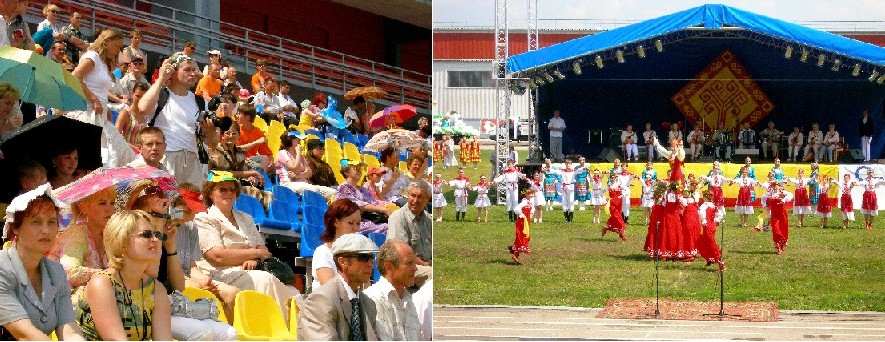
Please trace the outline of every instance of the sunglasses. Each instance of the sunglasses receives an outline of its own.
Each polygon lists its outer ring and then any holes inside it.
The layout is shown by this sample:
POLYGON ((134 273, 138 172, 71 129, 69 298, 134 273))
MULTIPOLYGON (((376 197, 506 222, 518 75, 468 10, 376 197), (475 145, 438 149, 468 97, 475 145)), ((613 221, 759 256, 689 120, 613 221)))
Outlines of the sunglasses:
POLYGON ((237 189, 232 187, 218 187, 216 190, 220 193, 236 193, 237 191, 237 189))
POLYGON ((144 63, 140 61, 136 62, 132 62, 129 64, 138 65, 143 65, 144 63))
POLYGON ((355 258, 360 262, 368 262, 373 260, 373 254, 353 254, 351 255, 346 255, 346 257, 351 257, 355 258))
POLYGON ((133 235, 146 239, 150 239, 153 237, 161 241, 166 241, 167 239, 167 234, 164 233, 159 231, 149 230, 144 230, 138 233, 132 234, 133 235))

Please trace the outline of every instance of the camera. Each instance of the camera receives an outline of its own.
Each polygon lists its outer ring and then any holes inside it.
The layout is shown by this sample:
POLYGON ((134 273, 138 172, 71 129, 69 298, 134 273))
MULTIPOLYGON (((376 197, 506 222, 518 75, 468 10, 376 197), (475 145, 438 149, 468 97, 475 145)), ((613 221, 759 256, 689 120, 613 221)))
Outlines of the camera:
POLYGON ((168 214, 170 217, 170 219, 181 219, 183 218, 184 210, 173 205, 170 205, 168 209, 168 214))
POLYGON ((199 111, 198 114, 198 122, 203 122, 206 118, 210 119, 215 127, 221 129, 221 132, 225 132, 231 128, 232 122, 231 118, 226 116, 224 117, 218 117, 215 111, 199 111))

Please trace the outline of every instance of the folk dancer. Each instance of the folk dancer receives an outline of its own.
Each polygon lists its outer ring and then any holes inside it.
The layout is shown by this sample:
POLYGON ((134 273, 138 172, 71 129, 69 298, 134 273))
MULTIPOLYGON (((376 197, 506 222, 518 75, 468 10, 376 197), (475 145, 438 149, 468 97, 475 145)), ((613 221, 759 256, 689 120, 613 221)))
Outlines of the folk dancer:
POLYGON ((534 206, 532 206, 530 198, 533 196, 530 190, 525 190, 523 199, 513 208, 516 213, 515 226, 515 239, 513 244, 508 247, 512 260, 518 265, 523 265, 519 258, 519 253, 531 253, 529 245, 531 239, 530 230, 530 220, 534 210, 534 206))
POLYGON ((478 169, 478 164, 481 159, 481 152, 480 145, 475 135, 471 140, 470 147, 470 162, 474 164, 474 170, 478 169))
POLYGON ((773 242, 777 255, 781 255, 783 253, 788 241, 789 233, 789 223, 787 211, 785 205, 793 199, 793 195, 785 191, 782 184, 777 183, 776 188, 767 200, 771 215, 771 224, 773 242))
POLYGON ((446 185, 446 182, 442 180, 441 174, 437 173, 433 182, 432 183, 432 205, 435 211, 436 221, 440 223, 443 219, 443 212, 445 207, 448 204, 444 196, 443 191, 443 186, 446 185))
POLYGON ((804 216, 813 214, 811 203, 810 201, 807 187, 812 180, 809 178, 804 177, 804 169, 799 168, 797 177, 788 179, 788 182, 795 187, 793 214, 797 216, 799 221, 800 227, 804 227, 804 216))
POLYGON ((725 210, 725 201, 722 186, 727 181, 724 177, 718 161, 713 161, 713 168, 709 171, 707 176, 701 176, 700 178, 704 181, 712 195, 712 204, 721 211, 721 214, 724 218, 725 210))
POLYGON ((735 213, 739 215, 742 227, 747 227, 747 218, 754 213, 752 195, 754 192, 754 187, 759 183, 754 179, 749 176, 749 170, 747 166, 741 168, 741 176, 737 179, 728 181, 731 184, 735 184, 739 186, 739 190, 736 204, 735 205, 735 213))
POLYGON ((814 206, 816 206, 818 202, 820 192, 819 183, 819 179, 818 175, 820 171, 818 162, 814 161, 810 167, 811 170, 809 176, 810 180, 808 188, 810 203, 814 206))
POLYGON ((879 186, 885 185, 885 181, 878 181, 874 179, 874 173, 872 169, 868 169, 867 178, 861 184, 864 190, 861 211, 864 216, 867 230, 871 230, 874 217, 878 216, 878 210, 876 190, 879 186))
POLYGON ((718 271, 721 272, 726 269, 725 263, 723 262, 720 248, 716 240, 716 232, 717 226, 721 223, 724 216, 722 211, 719 210, 713 201, 713 193, 708 190, 703 193, 705 201, 698 209, 698 213, 703 227, 697 245, 699 255, 707 261, 705 266, 709 266, 715 263, 718 265, 718 271))
POLYGON ((470 152, 470 143, 468 142, 466 137, 461 137, 459 145, 459 159, 461 167, 465 167, 471 161, 470 152))
POLYGON ((575 199, 580 205, 579 210, 583 211, 587 209, 585 209, 586 203, 589 199, 589 184, 588 180, 589 176, 589 167, 585 163, 585 157, 579 157, 579 164, 576 169, 577 173, 575 177, 575 199))
POLYGON ((470 180, 464 174, 464 167, 460 167, 458 171, 458 176, 448 182, 448 185, 454 187, 454 196, 456 208, 456 221, 466 220, 466 214, 468 202, 468 190, 470 187, 470 180))
POLYGON ((645 210, 645 224, 648 225, 650 221, 652 209, 655 205, 655 201, 654 194, 657 183, 650 174, 645 174, 641 180, 642 188, 642 193, 640 201, 642 206, 645 210))
POLYGON ((761 131, 760 136, 763 140, 761 145, 763 154, 763 158, 768 159, 769 151, 771 151, 772 158, 779 158, 779 150, 780 140, 783 133, 775 128, 775 125, 773 121, 769 121, 767 128, 761 131))
POLYGON ((668 159, 671 171, 667 181, 670 182, 678 182, 683 186, 685 182, 682 169, 684 165, 685 157, 685 152, 682 141, 679 139, 675 139, 670 144, 670 150, 663 148, 656 140, 654 145, 659 154, 668 159))
POLYGON ((697 161, 698 157, 702 154, 704 148, 703 144, 705 137, 705 135, 701 128, 700 124, 696 124, 695 129, 689 132, 687 140, 689 141, 690 153, 692 161, 697 161))
POLYGON ((817 206, 817 212, 820 219, 820 224, 821 228, 827 228, 828 220, 832 215, 832 202, 829 195, 830 190, 834 184, 838 187, 838 183, 833 181, 826 175, 819 175, 819 180, 818 184, 819 190, 819 196, 817 206))
POLYGON ((802 148, 804 139, 804 134, 800 130, 799 126, 795 126, 792 133, 788 137, 788 155, 789 161, 798 161, 799 157, 799 153, 802 148))
POLYGON ((614 166, 610 171, 610 173, 616 174, 622 186, 622 203, 621 208, 624 221, 628 223, 630 212, 630 198, 631 200, 630 191, 630 183, 636 176, 628 171, 626 164, 622 165, 616 158, 614 166))
POLYGON ((657 235, 657 245, 653 250, 652 257, 659 256, 664 262, 668 259, 680 259, 684 258, 685 254, 682 248, 682 220, 681 216, 682 206, 681 200, 682 196, 680 189, 680 181, 670 181, 663 199, 663 213, 660 219, 660 224, 657 235))
POLYGON ((546 203, 546 200, 543 192, 542 191, 543 181, 539 172, 537 172, 533 175, 533 179, 529 183, 533 194, 531 200, 532 204, 535 208, 536 215, 533 215, 532 222, 536 222, 541 223, 543 218, 543 209, 546 203))
POLYGON ((601 223, 601 208, 606 205, 607 201, 605 195, 606 187, 605 182, 602 178, 598 169, 594 170, 592 179, 590 182, 590 198, 589 202, 593 209, 592 220, 593 223, 601 223))
POLYGON ((651 211, 645 243, 643 249, 644 251, 649 253, 650 258, 654 258, 658 249, 659 243, 656 235, 661 227, 662 220, 664 212, 664 207, 663 203, 665 194, 667 190, 668 183, 659 180, 655 185, 653 195, 654 204, 651 211))
POLYGON ((483 217, 484 218, 484 222, 488 222, 488 208, 491 204, 488 195, 490 184, 487 179, 486 175, 482 175, 478 184, 473 187, 473 190, 477 192, 477 196, 475 200, 474 205, 477 209, 477 222, 480 222, 480 218, 483 217))
POLYGON ((543 191, 547 206, 547 210, 551 210, 554 202, 557 195, 556 188, 556 184, 558 181, 558 175, 554 172, 552 167, 551 160, 547 157, 541 171, 544 173, 544 184, 543 191))
POLYGON ((734 133, 724 130, 724 124, 720 122, 719 129, 714 134, 714 144, 715 158, 718 160, 724 160, 731 161, 732 153, 732 134, 734 133), (722 159, 721 149, 725 149, 724 159, 722 159))
POLYGON ((775 181, 773 172, 769 172, 766 181, 760 183, 759 186, 763 189, 764 193, 760 200, 762 213, 758 217, 758 222, 753 229, 755 231, 768 231, 767 219, 770 219, 771 213, 767 206, 768 202, 767 200, 775 190, 778 183, 780 183, 775 181))
POLYGON ((574 195, 577 169, 572 169, 572 161, 569 159, 565 159, 565 168, 561 170, 555 171, 561 177, 562 191, 562 208, 566 222, 572 222, 574 213, 574 195))
POLYGON ((434 141, 433 150, 433 158, 434 164, 438 164, 443 162, 444 158, 444 140, 440 140, 434 141))
POLYGON ((647 148, 646 147, 647 153, 648 161, 652 161, 655 160, 655 152, 653 146, 653 141, 657 139, 657 133, 652 128, 651 123, 645 123, 645 130, 643 133, 643 138, 647 148))
MULTIPOLYGON (((836 160, 835 151, 839 146, 840 140, 838 130, 837 132, 835 128, 835 124, 831 123, 829 126, 829 130, 826 134, 824 139, 824 143, 826 147, 827 158, 828 162, 832 163, 836 160)), ((817 159, 821 160, 824 158, 820 157, 817 159)))
POLYGON ((657 173, 652 162, 650 161, 646 163, 646 167, 642 172, 640 178, 641 179, 645 180, 647 175, 651 177, 652 180, 656 181, 658 180, 657 173))
POLYGON ((683 262, 693 262, 698 252, 696 245, 702 228, 698 211, 699 195, 697 191, 698 182, 692 173, 689 177, 689 184, 683 191, 680 201, 681 207, 683 208, 682 225, 682 250, 684 251, 683 262))
POLYGON ((782 168, 780 159, 777 157, 775 157, 774 162, 774 166, 771 168, 770 173, 772 173, 774 177, 774 181, 781 183, 787 182, 786 181, 786 177, 783 168, 782 168))
POLYGON ((854 222, 855 220, 853 201, 851 195, 851 189, 858 185, 855 181, 851 180, 851 175, 847 173, 843 175, 843 180, 839 186, 841 192, 840 201, 840 209, 843 222, 843 230, 848 228, 849 221, 854 222))
POLYGON ((452 167, 457 165, 454 155, 454 143, 453 138, 447 134, 443 136, 444 159, 443 164, 444 168, 452 167))
POLYGON ((621 133, 621 141, 623 145, 624 151, 625 160, 627 161, 631 160, 631 155, 634 161, 638 160, 637 134, 633 130, 632 124, 628 124, 626 127, 626 130, 621 133))
POLYGON ((620 206, 622 198, 622 192, 624 188, 620 181, 618 179, 616 174, 610 174, 607 188, 609 192, 610 204, 609 208, 610 216, 605 225, 601 231, 601 235, 603 238, 607 231, 615 232, 624 241, 626 241, 626 237, 625 232, 626 228, 626 224, 621 215, 620 206))
POLYGON ((811 131, 809 131, 807 144, 804 150, 804 156, 803 161, 822 160, 823 154, 822 150, 824 139, 823 132, 819 130, 819 126, 818 123, 813 123, 811 131))
POLYGON ((507 164, 508 168, 502 171, 493 181, 495 183, 504 185, 506 190, 506 205, 510 222, 515 222, 517 215, 515 209, 518 203, 518 183, 519 179, 524 179, 527 177, 514 166, 515 162, 514 160, 508 160, 507 164))

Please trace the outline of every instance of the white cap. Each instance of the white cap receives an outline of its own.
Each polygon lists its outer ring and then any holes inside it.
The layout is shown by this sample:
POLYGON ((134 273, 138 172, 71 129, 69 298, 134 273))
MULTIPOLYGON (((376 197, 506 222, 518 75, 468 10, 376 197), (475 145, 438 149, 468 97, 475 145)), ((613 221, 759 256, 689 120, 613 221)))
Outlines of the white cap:
POLYGON ((60 209, 66 205, 58 200, 52 193, 52 189, 50 184, 46 183, 30 191, 24 193, 14 198, 6 208, 6 214, 5 227, 12 223, 14 219, 14 214, 17 212, 26 210, 28 206, 33 200, 42 195, 47 195, 53 201, 54 205, 60 209))
POLYGON ((353 253, 354 254, 369 254, 378 252, 380 248, 368 238, 358 233, 352 233, 350 234, 345 234, 337 238, 332 244, 331 251, 333 255, 353 253))

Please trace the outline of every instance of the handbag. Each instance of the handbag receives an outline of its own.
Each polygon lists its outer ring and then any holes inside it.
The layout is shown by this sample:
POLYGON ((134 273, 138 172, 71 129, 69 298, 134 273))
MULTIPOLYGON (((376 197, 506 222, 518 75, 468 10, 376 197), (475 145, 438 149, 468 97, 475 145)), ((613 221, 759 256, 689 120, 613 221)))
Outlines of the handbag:
POLYGON ((209 319, 217 321, 220 312, 214 299, 206 298, 200 298, 194 301, 193 301, 178 290, 172 292, 170 296, 171 314, 175 316, 186 317, 201 320, 209 319))
POLYGON ((280 280, 285 285, 289 285, 294 284, 295 278, 295 274, 292 268, 287 264, 275 257, 271 257, 263 260, 258 261, 258 268, 272 274, 280 280))
POLYGON ((363 211, 361 215, 361 219, 369 221, 375 224, 384 224, 388 223, 388 217, 384 214, 375 212, 363 211))

